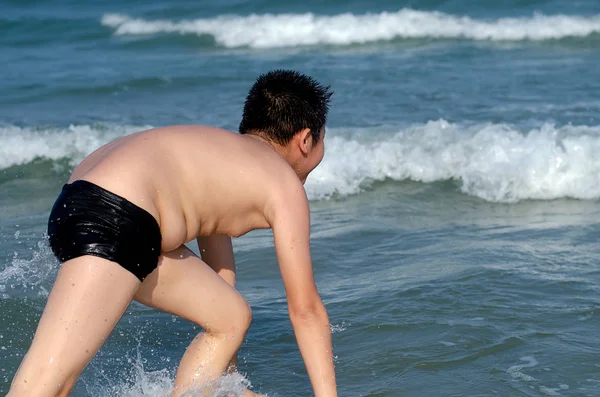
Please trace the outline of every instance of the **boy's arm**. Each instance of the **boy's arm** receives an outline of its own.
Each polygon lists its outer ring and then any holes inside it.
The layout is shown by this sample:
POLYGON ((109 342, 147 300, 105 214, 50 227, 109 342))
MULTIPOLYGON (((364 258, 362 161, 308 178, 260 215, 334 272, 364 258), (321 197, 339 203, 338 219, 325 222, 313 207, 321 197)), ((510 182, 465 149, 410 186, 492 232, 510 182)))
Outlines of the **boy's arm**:
POLYGON ((316 397, 337 397, 337 392, 331 338, 331 328, 327 313, 317 290, 313 274, 310 250, 310 218, 308 202, 304 189, 300 187, 282 197, 270 212, 277 256, 287 296, 289 315, 300 350, 316 397))
POLYGON ((232 286, 235 287, 236 281, 236 270, 233 251, 231 237, 224 235, 213 235, 209 236, 198 237, 197 240, 200 254, 203 260, 226 281, 232 286))

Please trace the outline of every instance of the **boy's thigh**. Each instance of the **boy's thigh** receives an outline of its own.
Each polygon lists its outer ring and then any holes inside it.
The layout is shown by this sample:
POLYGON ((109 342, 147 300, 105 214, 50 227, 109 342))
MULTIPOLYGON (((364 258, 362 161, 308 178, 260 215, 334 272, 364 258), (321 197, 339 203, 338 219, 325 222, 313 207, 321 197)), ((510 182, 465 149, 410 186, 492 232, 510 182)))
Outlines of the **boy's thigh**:
POLYGON ((238 322, 246 322, 251 313, 248 304, 235 288, 230 285, 211 268, 188 248, 183 245, 174 251, 161 255, 158 266, 142 283, 134 297, 136 301, 157 309, 191 321, 208 330, 219 332, 226 332, 238 322))

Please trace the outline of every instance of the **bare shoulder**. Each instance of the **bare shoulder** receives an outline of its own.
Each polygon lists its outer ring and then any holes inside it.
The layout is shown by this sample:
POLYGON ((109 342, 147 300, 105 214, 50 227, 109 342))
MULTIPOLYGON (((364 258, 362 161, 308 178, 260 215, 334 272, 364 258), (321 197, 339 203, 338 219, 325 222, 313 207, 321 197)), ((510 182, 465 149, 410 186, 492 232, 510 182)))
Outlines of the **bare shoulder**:
POLYGON ((265 214, 268 222, 273 226, 278 223, 287 223, 293 220, 297 222, 300 218, 309 219, 309 205, 307 196, 303 185, 294 171, 287 164, 283 164, 278 171, 276 177, 269 186, 270 192, 265 214))

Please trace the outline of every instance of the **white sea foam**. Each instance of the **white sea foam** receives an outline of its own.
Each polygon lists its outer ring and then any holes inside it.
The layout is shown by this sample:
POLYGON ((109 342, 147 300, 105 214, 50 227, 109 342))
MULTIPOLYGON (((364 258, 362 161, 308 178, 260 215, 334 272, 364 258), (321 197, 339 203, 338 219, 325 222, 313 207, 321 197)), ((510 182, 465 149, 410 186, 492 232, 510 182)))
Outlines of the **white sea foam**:
POLYGON ((321 16, 310 13, 302 14, 270 14, 241 16, 225 15, 212 18, 183 20, 148 20, 121 14, 105 14, 101 20, 101 24, 112 29, 116 35, 149 35, 166 33, 202 35, 212 36, 218 45, 231 48, 240 47, 265 48, 311 45, 348 45, 390 40, 418 38, 511 41, 529 40, 536 41, 559 39, 570 37, 583 37, 600 32, 600 16, 536 15, 524 17, 492 19, 474 19, 467 16, 459 16, 433 11, 420 11, 409 9, 402 9, 396 12, 384 12, 359 15, 348 13, 329 16, 321 16))
POLYGON ((0 127, 0 169, 27 163, 37 158, 56 160, 67 157, 74 163, 78 163, 88 154, 103 144, 118 137, 145 129, 150 127, 115 126, 105 127, 107 126, 72 125, 67 128, 24 128, 16 126, 6 126, 0 127))
MULTIPOLYGON (((373 182, 389 180, 400 181, 409 180, 427 183, 457 179, 463 192, 491 202, 515 202, 525 199, 545 200, 568 197, 580 199, 599 199, 600 193, 600 126, 556 126, 552 124, 544 124, 533 130, 520 130, 507 124, 488 123, 469 125, 438 120, 405 127, 387 127, 364 129, 331 128, 326 139, 326 155, 324 161, 310 176, 306 184, 306 189, 310 199, 315 200, 358 194, 371 186, 373 182)), ((14 127, 0 128, 0 169, 29 162, 38 157, 53 159, 67 158, 75 163, 104 143, 117 137, 147 128, 127 126, 92 126, 82 125, 59 129, 42 130, 14 127)))
POLYGON ((529 382, 537 380, 531 376, 526 374, 522 371, 527 368, 532 368, 538 365, 538 361, 533 357, 527 356, 519 359, 526 362, 526 364, 511 366, 507 371, 512 377, 514 379, 526 381, 529 382))
POLYGON ((540 128, 529 131, 520 131, 506 124, 482 124, 467 126, 439 120, 413 126, 384 134, 371 130, 336 132, 327 138, 326 156, 322 164, 311 175, 305 187, 311 199, 321 199, 333 196, 346 196, 358 193, 374 181, 395 180, 411 180, 427 183, 452 179, 459 180, 463 192, 493 202, 516 202, 523 199, 553 199, 567 197, 582 199, 600 199, 600 131, 600 127, 566 126, 558 128, 551 124, 544 124, 540 128))

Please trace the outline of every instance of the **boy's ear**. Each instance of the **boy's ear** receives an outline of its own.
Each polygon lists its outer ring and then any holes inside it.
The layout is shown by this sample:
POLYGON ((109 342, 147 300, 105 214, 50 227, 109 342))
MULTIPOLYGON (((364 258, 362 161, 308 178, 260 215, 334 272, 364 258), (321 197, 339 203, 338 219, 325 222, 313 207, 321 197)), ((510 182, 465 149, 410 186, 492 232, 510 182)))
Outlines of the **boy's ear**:
POLYGON ((310 128, 304 128, 297 134, 298 138, 298 142, 299 148, 302 153, 302 154, 306 156, 309 152, 313 144, 312 140, 313 140, 310 128))

